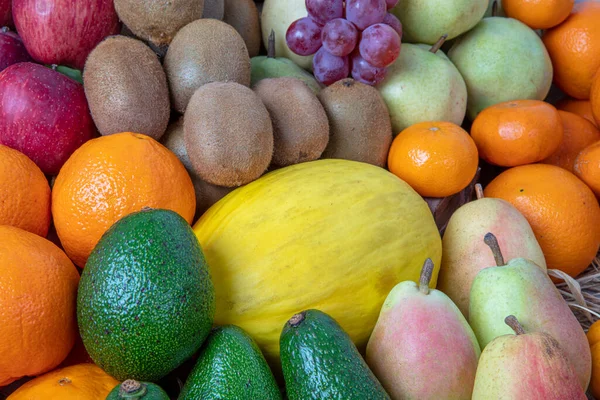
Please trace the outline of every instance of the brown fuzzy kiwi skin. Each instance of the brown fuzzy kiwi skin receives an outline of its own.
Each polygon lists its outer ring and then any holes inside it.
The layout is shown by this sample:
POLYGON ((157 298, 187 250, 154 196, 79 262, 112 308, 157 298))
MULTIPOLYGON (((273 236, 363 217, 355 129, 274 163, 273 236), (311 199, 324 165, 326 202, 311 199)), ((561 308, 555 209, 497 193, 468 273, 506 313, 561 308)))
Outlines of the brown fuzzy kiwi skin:
POLYGON ((84 88, 93 119, 100 133, 106 135, 128 131, 145 134, 157 140, 165 133, 170 117, 170 107, 169 94, 166 76, 157 56, 149 47, 139 40, 120 35, 106 37, 88 56, 83 72, 84 88))
POLYGON ((235 28, 245 41, 250 57, 255 57, 260 53, 262 41, 262 35, 260 27, 260 22, 259 13, 256 4, 253 0, 224 0, 225 4, 225 11, 223 21, 229 24, 235 28))
POLYGON ((210 18, 219 20, 223 20, 224 14, 224 10, 225 6, 224 4, 224 0, 204 0, 204 5, 203 18, 210 18))
POLYGON ((229 193, 235 189, 212 185, 202 180, 195 172, 186 151, 185 145, 183 125, 184 118, 180 117, 168 126, 166 133, 161 140, 161 143, 175 154, 186 168, 192 180, 195 189, 196 197, 196 213, 194 219, 195 221, 214 204, 229 193))
POLYGON ((234 187, 246 184, 260 177, 269 166, 273 153, 273 133, 271 120, 268 111, 260 99, 250 88, 234 82, 214 82, 202 86, 194 93, 184 116, 184 134, 186 150, 196 173, 205 181, 217 186, 234 187))
POLYGON ((180 0, 158 1, 122 0, 115 0, 114 5, 119 18, 136 36, 145 41, 149 41, 157 45, 166 45, 170 43, 178 31, 187 24, 202 17, 204 6, 204 0, 180 0))
POLYGON ((329 127, 328 118, 323 107, 314 93, 304 82, 296 78, 288 77, 262 79, 254 86, 254 90, 261 99, 269 112, 273 126, 274 140, 274 151, 272 163, 277 166, 286 166, 315 160, 319 158, 325 149, 329 140, 329 127))
POLYGON ((181 29, 171 43, 164 59, 164 68, 168 79, 172 103, 172 107, 180 113, 184 113, 188 103, 195 91, 201 86, 211 82, 235 82, 249 87, 251 80, 251 63, 246 46, 242 38, 234 28, 224 22, 213 19, 200 19, 189 24, 181 29))
POLYGON ((379 93, 375 88, 348 78, 338 81, 321 91, 318 96, 328 116, 330 127, 330 133, 329 142, 321 158, 337 158, 363 162, 382 167, 386 165, 388 152, 392 141, 392 128, 388 109, 379 93))

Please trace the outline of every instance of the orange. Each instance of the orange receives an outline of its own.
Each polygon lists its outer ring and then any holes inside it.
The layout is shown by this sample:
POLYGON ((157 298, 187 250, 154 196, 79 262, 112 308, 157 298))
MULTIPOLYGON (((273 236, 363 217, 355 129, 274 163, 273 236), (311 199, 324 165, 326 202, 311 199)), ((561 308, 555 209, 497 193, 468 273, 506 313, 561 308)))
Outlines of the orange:
POLYGON ((600 73, 596 73, 594 79, 592 83, 592 87, 590 93, 590 104, 592 111, 593 117, 596 124, 600 124, 600 73))
POLYGON ((575 4, 569 17, 561 24, 544 32, 542 39, 551 57, 554 71, 554 83, 567 94, 572 97, 583 100, 589 99, 593 76, 600 67, 600 2, 592 1, 586 1, 575 4))
POLYGON ((46 177, 37 165, 23 153, 0 144, 0 225, 12 225, 42 236, 46 236, 50 223, 50 188, 46 177))
POLYGON ((571 99, 567 98, 560 101, 556 104, 557 109, 570 112, 579 115, 584 118, 591 122, 598 128, 598 125, 594 117, 590 100, 581 100, 571 99))
POLYGON ((552 164, 573 172, 575 160, 579 153, 586 147, 600 139, 600 131, 591 122, 580 116, 569 112, 558 110, 562 121, 564 133, 563 139, 558 149, 549 157, 541 161, 546 164, 552 164))
POLYGON ((592 346, 597 343, 600 342, 600 320, 596 320, 590 327, 586 335, 590 346, 592 346))
POLYGON ((61 169, 54 184, 52 196, 52 212, 57 233, 65 251, 77 266, 83 267, 89 255, 105 231, 121 218, 145 207, 168 209, 177 212, 191 224, 195 211, 195 192, 191 179, 183 165, 175 155, 160 143, 146 135, 125 132, 101 137, 88 141, 73 153, 61 169))
POLYGON ((556 166, 544 164, 534 164, 511 168, 501 173, 487 186, 484 192, 486 197, 499 198, 508 201, 524 215, 530 224, 545 256, 548 268, 561 270, 573 277, 575 277, 585 270, 596 256, 600 243, 600 207, 592 191, 572 173, 556 166))
POLYGON ((583 149, 575 160, 574 169, 575 174, 588 185, 597 196, 600 197, 600 140, 583 149))
POLYGON ((0 232, 0 386, 6 385, 22 377, 44 373, 58 366, 67 356, 74 344, 77 334, 76 311, 76 299, 79 276, 76 268, 64 253, 51 242, 39 236, 16 227, 1 224, 0 232))
POLYGON ((497 104, 484 109, 473 122, 471 129, 471 135, 476 144, 481 158, 492 164, 508 167, 534 163, 542 160, 554 153, 558 149, 563 138, 563 127, 560 116, 555 107, 546 102, 535 100, 517 100, 497 104))
POLYGON ((396 136, 391 146, 388 157, 388 166, 390 171, 405 181, 422 196, 429 197, 445 197, 457 193, 466 187, 472 180, 476 173, 478 165, 478 154, 475 144, 467 132, 459 126, 449 122, 423 122, 408 127, 396 136))
POLYGON ((595 399, 600 398, 600 344, 597 343, 592 346, 591 345, 592 365, 592 372, 590 384, 589 388, 590 392, 595 399))
POLYGON ((35 399, 54 400, 96 400, 105 399, 112 389, 118 385, 119 381, 108 375, 99 366, 91 364, 81 364, 59 369, 38 377, 26 383, 10 395, 6 400, 31 400, 35 399))
POLYGON ((576 0, 502 0, 502 7, 506 15, 511 18, 519 20, 533 29, 547 29, 556 26, 565 20, 569 15, 576 0))

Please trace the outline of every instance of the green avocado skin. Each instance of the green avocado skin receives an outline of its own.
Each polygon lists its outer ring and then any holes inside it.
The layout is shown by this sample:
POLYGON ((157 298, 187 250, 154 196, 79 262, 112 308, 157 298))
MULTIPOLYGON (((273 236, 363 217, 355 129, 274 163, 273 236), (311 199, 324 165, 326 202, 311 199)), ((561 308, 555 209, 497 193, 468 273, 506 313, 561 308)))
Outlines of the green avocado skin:
POLYGON ((391 399, 369 368, 348 335, 332 317, 318 310, 308 310, 303 312, 305 318, 298 325, 292 326, 289 320, 285 325, 280 338, 280 354, 287 395, 290 400, 324 399, 355 400, 391 399))
POLYGON ((118 380, 133 379, 140 381, 155 381, 165 376, 197 351, 208 335, 212 326, 215 310, 215 298, 214 289, 202 251, 190 225, 174 211, 155 209, 133 213, 119 220, 103 236, 91 254, 82 274, 77 299, 77 318, 81 336, 86 349, 95 363, 118 380))
POLYGON ((147 382, 139 382, 146 387, 146 392, 142 396, 136 397, 125 397, 120 395, 120 391, 121 385, 117 385, 108 395, 105 400, 165 400, 170 400, 170 398, 164 390, 159 386, 153 383, 147 382))
POLYGON ((281 394, 274 377, 263 355, 255 342, 247 333, 237 326, 228 325, 215 328, 211 333, 202 348, 195 366, 188 378, 178 398, 180 400, 244 400, 248 399, 273 400, 282 399, 281 394))

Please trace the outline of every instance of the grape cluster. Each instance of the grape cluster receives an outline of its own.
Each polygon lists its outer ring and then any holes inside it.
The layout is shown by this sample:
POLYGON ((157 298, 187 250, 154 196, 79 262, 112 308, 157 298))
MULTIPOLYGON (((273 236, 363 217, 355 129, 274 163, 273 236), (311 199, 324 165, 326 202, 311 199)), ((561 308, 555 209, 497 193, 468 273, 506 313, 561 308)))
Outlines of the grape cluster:
POLYGON ((305 0, 308 15, 293 22, 289 27, 286 34, 286 41, 289 48, 295 53, 302 56, 314 55, 313 62, 313 72, 316 79, 327 86, 350 75, 353 79, 373 86, 385 78, 386 68, 397 59, 401 48, 402 26, 400 21, 388 11, 396 5, 399 0, 305 0))

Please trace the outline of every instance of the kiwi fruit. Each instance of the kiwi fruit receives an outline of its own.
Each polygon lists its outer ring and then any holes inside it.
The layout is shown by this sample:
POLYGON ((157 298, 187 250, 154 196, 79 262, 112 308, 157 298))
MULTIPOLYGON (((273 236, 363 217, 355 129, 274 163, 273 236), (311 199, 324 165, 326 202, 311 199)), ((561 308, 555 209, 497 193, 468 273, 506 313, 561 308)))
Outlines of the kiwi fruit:
POLYGON ((195 189, 196 197, 196 214, 194 220, 196 220, 207 210, 214 204, 234 189, 226 187, 216 186, 202 180, 195 171, 187 154, 184 137, 183 123, 184 119, 181 117, 170 124, 160 142, 175 154, 186 168, 192 180, 195 189))
POLYGON ((250 86, 251 72, 250 58, 244 41, 238 32, 231 26, 221 21, 213 19, 199 19, 183 27, 177 34, 171 43, 164 59, 164 68, 166 72, 171 94, 172 105, 179 113, 184 113, 187 105, 195 91, 203 85, 212 82, 235 82, 246 86, 250 86))
POLYGON ((169 44, 180 29, 187 24, 202 17, 204 6, 204 0, 180 0, 158 1, 136 0, 114 0, 115 9, 120 20, 139 38, 145 41, 149 41, 159 46, 169 44))
POLYGON ((245 41, 250 57, 255 57, 260 53, 262 38, 260 27, 259 13, 256 4, 253 0, 224 0, 225 6, 225 11, 223 21, 229 24, 235 28, 245 41))
POLYGON ((368 163, 385 168, 388 153, 392 140, 392 128, 388 109, 379 93, 375 88, 348 78, 339 81, 320 91, 318 97, 324 107, 329 120, 330 130, 329 142, 321 158, 333 158, 344 159, 368 163))
POLYGON ((258 178, 263 174, 271 162, 273 151, 273 133, 271 120, 268 111, 258 96, 250 88, 235 82, 213 82, 201 86, 193 95, 184 116, 184 133, 186 150, 195 171, 201 179, 213 185, 229 187, 241 186, 258 178))
POLYGON ((203 18, 210 18, 219 20, 223 20, 224 14, 224 0, 204 0, 204 5, 203 18))
POLYGON ((326 148, 329 138, 329 127, 328 118, 323 107, 314 93, 303 81, 292 77, 262 79, 254 87, 255 93, 259 96, 269 112, 273 126, 274 142, 273 164, 279 166, 286 166, 318 159, 326 148))
POLYGON ((97 45, 87 58, 83 72, 84 87, 91 114, 97 128, 103 136, 127 131, 145 134, 157 140, 165 133, 170 117, 170 107, 169 94, 166 76, 157 56, 149 47, 139 40, 116 34, 107 38, 97 45))

